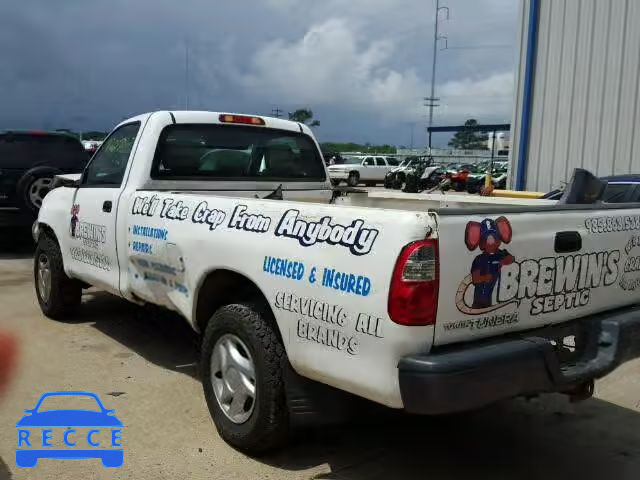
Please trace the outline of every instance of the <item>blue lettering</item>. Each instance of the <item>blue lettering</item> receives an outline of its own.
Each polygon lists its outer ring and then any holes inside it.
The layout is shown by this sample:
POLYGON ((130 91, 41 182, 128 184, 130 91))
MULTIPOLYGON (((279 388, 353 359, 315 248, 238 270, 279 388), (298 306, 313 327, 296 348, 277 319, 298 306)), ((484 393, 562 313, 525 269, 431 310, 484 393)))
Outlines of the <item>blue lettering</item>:
POLYGON ((42 446, 45 447, 49 447, 53 446, 51 442, 47 442, 47 440, 51 440, 52 436, 51 438, 52 429, 43 429, 42 432, 42 446))
POLYGON ((263 264, 263 271, 274 275, 296 280, 300 280, 303 278, 305 271, 304 263, 289 259, 269 257, 271 256, 265 256, 263 264))
POLYGON ((330 269, 324 268, 323 272, 323 276, 322 285, 330 288, 333 282, 334 270, 330 269))
POLYGON ((122 443, 116 443, 116 440, 120 440, 121 439, 121 435, 120 434, 121 430, 119 429, 112 429, 111 432, 111 447, 120 447, 122 443))
POLYGON ((340 286, 340 290, 344 292, 345 291, 347 290, 348 283, 350 275, 344 274, 341 277, 340 286))
POLYGON ((362 296, 368 296, 369 292, 370 294, 371 286, 371 282, 369 278, 368 277, 364 277, 363 284, 362 292, 362 296))
POLYGON ((334 269, 324 268, 322 276, 322 286, 328 288, 362 296, 368 296, 371 290, 371 282, 369 278, 362 275, 356 276, 355 274, 337 271, 334 269))
POLYGON ((63 441, 66 446, 70 447, 74 447, 76 446, 76 442, 69 442, 68 439, 68 435, 71 433, 76 433, 76 430, 74 429, 69 429, 65 431, 63 435, 63 441))
POLYGON ((352 274, 350 274, 349 277, 348 285, 347 290, 350 293, 354 293, 355 291, 356 277, 352 274))
POLYGON ((288 262, 286 272, 286 276, 287 278, 291 278, 292 276, 292 271, 295 272, 294 268, 296 267, 296 263, 288 262))
POLYGON ((98 433, 101 431, 98 429, 91 429, 93 430, 89 430, 87 434, 87 441, 88 445, 95 447, 99 446, 101 444, 98 442, 93 442, 92 439, 93 434, 98 433))
POLYGON ((18 447, 22 447, 22 442, 24 441, 28 447, 32 446, 29 440, 30 435, 30 431, 28 430, 19 429, 18 432, 19 436, 18 441, 18 447))

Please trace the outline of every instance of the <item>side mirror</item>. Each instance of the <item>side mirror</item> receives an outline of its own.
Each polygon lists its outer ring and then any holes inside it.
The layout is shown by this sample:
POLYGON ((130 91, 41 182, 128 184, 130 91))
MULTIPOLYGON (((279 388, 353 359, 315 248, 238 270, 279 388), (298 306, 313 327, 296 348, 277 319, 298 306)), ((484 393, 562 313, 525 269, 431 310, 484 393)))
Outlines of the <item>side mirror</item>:
POLYGON ((53 188, 62 187, 75 188, 79 187, 81 183, 82 175, 80 174, 68 174, 64 175, 58 175, 54 177, 54 181, 52 187, 53 188))
POLYGON ((81 179, 72 179, 63 178, 60 182, 60 186, 72 188, 76 188, 80 186, 81 182, 81 179))

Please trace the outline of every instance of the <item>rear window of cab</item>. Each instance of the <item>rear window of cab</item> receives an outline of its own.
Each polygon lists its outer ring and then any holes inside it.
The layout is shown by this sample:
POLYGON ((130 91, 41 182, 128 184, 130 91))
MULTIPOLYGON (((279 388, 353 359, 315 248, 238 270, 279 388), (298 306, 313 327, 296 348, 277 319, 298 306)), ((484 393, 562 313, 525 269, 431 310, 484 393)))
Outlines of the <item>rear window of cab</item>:
POLYGON ((325 181, 326 177, 323 160, 314 142, 308 135, 288 131, 247 126, 204 124, 176 124, 165 127, 160 136, 152 165, 151 177, 155 179, 212 180, 227 179, 263 181, 325 181))

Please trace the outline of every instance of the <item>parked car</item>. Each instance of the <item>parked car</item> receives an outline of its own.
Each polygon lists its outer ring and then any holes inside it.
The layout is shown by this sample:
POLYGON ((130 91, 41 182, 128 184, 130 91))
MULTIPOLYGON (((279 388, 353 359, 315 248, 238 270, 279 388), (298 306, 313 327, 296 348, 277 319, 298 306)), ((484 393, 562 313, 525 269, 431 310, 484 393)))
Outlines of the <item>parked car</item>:
MULTIPOLYGON (((489 164, 485 163, 471 171, 466 182, 466 188, 468 193, 479 193, 484 186, 487 173, 489 169, 489 164)), ((506 186, 508 163, 501 161, 499 162, 494 162, 494 166, 491 175, 493 188, 498 189, 505 189, 506 186)))
POLYGON ((443 414, 475 409, 509 397, 559 391, 586 399, 593 391, 593 382, 626 361, 640 356, 640 290, 632 273, 625 267, 638 252, 629 250, 631 234, 640 230, 640 205, 630 204, 604 209, 596 205, 559 205, 539 200, 460 196, 451 205, 434 194, 404 201, 388 192, 335 192, 329 183, 323 160, 310 127, 297 123, 257 116, 183 111, 139 115, 118 125, 81 175, 63 177, 64 184, 46 197, 33 232, 38 241, 34 257, 35 294, 43 314, 62 321, 81 305, 82 288, 92 285, 137 304, 159 305, 179 313, 201 335, 200 370, 206 402, 221 437, 237 448, 254 453, 282 446, 292 426, 331 419, 346 402, 342 391, 415 414, 443 414), (223 150, 237 152, 229 162, 209 166, 206 153, 223 150))
POLYGON ((83 140, 82 143, 84 148, 87 152, 90 158, 93 154, 94 154, 103 142, 102 141, 92 140, 83 140))
POLYGON ((89 158, 80 141, 66 134, 55 132, 0 132, 0 226, 12 226, 33 223, 44 198, 51 188, 54 176, 58 174, 81 172, 89 158))
POLYGON ((431 160, 427 157, 409 156, 396 167, 391 169, 385 176, 384 181, 384 188, 400 189, 404 189, 408 174, 413 174, 419 171, 421 175, 423 169, 431 164, 431 160))
MULTIPOLYGON (((605 191, 603 201, 607 203, 619 203, 640 202, 640 174, 625 174, 627 175, 606 176, 600 178, 608 182, 605 191)), ((554 189, 541 197, 542 199, 559 200, 563 193, 563 189, 554 189)))
POLYGON ((434 187, 440 184, 445 176, 445 172, 442 167, 430 165, 425 167, 420 170, 416 170, 407 174, 406 179, 406 184, 403 190, 408 193, 417 193, 434 187))
POLYGON ((450 180, 450 187, 456 191, 462 191, 466 190, 467 181, 471 172, 476 172, 477 168, 474 164, 458 164, 453 166, 448 169, 447 174, 450 180))
POLYGON ((345 162, 341 164, 328 166, 328 170, 331 182, 334 186, 339 184, 344 181, 348 185, 353 187, 361 183, 371 186, 384 182, 385 176, 389 171, 397 166, 398 162, 394 159, 390 160, 386 157, 382 156, 367 155, 365 156, 355 156, 345 158, 345 162))

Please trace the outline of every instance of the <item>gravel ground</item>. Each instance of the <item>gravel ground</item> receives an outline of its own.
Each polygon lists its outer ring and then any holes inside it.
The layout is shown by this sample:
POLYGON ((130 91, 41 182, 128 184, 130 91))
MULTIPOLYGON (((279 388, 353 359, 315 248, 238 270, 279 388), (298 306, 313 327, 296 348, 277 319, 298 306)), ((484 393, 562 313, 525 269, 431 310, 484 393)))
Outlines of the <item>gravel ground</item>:
POLYGON ((16 333, 21 340, 20 366, 9 391, 0 402, 0 479, 120 478, 125 479, 364 479, 463 479, 468 478, 565 480, 569 478, 636 479, 640 477, 640 362, 631 362, 597 384, 596 398, 577 404, 569 404, 565 397, 554 395, 531 401, 514 400, 471 414, 437 418, 410 417, 397 414, 327 429, 302 431, 287 450, 256 460, 233 450, 218 437, 206 407, 194 364, 197 339, 181 319, 155 317, 118 299, 96 291, 84 295, 82 313, 70 322, 53 322, 41 315, 33 291, 30 250, 25 240, 19 249, 0 246, 0 326, 16 333), (126 461, 120 469, 104 469, 98 460, 41 460, 34 469, 17 469, 13 458, 18 439, 15 424, 26 408, 32 408, 42 393, 56 390, 83 390, 97 393, 107 408, 113 408, 124 424, 122 438, 126 461))

